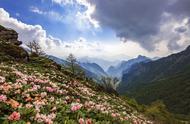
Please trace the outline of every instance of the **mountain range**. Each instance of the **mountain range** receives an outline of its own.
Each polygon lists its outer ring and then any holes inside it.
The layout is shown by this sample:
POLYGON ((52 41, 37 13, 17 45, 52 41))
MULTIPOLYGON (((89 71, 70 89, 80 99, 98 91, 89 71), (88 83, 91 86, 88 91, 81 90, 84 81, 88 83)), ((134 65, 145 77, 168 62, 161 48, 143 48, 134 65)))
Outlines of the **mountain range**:
MULTIPOLYGON (((81 62, 77 62, 76 66, 82 70, 84 71, 86 76, 95 80, 100 80, 102 76, 107 76, 106 72, 97 64, 95 63, 81 62)), ((54 61, 58 64, 60 65, 67 66, 69 65, 69 62, 67 61, 54 56, 49 55, 48 57, 47 55, 48 58, 54 61)))
POLYGON ((79 62, 79 65, 83 68, 97 75, 99 79, 100 78, 103 76, 104 76, 104 77, 108 75, 106 73, 98 64, 94 63, 83 63, 79 62))
POLYGON ((109 60, 105 60, 100 58, 86 57, 82 57, 84 58, 79 58, 78 61, 84 63, 95 63, 99 65, 100 66, 101 66, 102 70, 103 68, 105 72, 110 66, 114 66, 120 63, 120 60, 115 60, 113 61, 109 60))
POLYGON ((122 77, 122 81, 118 89, 118 93, 119 92, 122 94, 127 94, 127 95, 135 98, 138 102, 146 104, 149 104, 154 101, 158 100, 162 100, 169 110, 176 113, 181 114, 190 114, 190 59, 190 45, 188 48, 181 52, 159 59, 155 61, 151 61, 146 63, 139 63, 131 67, 130 71, 124 73, 122 77))
POLYGON ((131 59, 127 61, 123 61, 116 66, 110 66, 108 70, 107 69, 107 74, 113 77, 117 77, 119 78, 123 76, 121 75, 125 72, 128 72, 132 66, 138 63, 144 62, 145 63, 151 61, 151 59, 147 57, 139 55, 137 58, 131 59))

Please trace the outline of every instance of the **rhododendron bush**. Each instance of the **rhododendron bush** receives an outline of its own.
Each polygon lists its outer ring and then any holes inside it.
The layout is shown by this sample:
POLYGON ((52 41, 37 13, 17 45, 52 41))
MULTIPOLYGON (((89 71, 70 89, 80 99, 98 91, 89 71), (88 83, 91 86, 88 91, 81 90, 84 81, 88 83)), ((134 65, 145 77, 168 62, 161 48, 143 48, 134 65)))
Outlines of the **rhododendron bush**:
POLYGON ((121 123, 126 124, 130 123, 139 124, 153 123, 147 120, 140 114, 135 111, 128 105, 126 101, 116 96, 107 94, 102 92, 98 92, 94 90, 94 86, 87 82, 82 80, 72 79, 68 76, 62 72, 51 68, 46 68, 23 64, 15 64, 13 63, 9 64, 1 63, 0 66, 0 122, 5 124, 9 123, 28 124, 38 123, 43 124, 57 124, 61 123, 68 124, 104 124, 121 123))

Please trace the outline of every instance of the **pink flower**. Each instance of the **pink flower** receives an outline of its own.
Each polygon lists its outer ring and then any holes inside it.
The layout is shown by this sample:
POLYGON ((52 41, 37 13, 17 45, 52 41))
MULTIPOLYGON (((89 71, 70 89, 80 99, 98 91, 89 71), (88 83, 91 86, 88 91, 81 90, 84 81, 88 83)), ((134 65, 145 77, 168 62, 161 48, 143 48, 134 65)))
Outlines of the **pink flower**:
POLYGON ((86 124, 92 124, 92 120, 91 119, 87 119, 86 122, 86 124))
POLYGON ((56 115, 55 113, 51 113, 50 115, 46 115, 37 113, 35 117, 35 120, 39 123, 43 123, 44 122, 46 124, 53 124, 53 119, 55 119, 56 115))
POLYGON ((76 99, 76 102, 80 102, 80 99, 76 99))
POLYGON ((47 93, 45 92, 43 92, 39 95, 43 98, 47 96, 47 93))
POLYGON ((16 76, 20 77, 24 77, 25 75, 22 73, 18 71, 15 71, 16 76))
POLYGON ((81 109, 82 105, 78 103, 72 103, 71 106, 71 111, 76 111, 80 109, 81 109))
POLYGON ((45 118, 44 121, 46 124, 53 124, 53 121, 51 119, 47 118, 45 118))
POLYGON ((14 112, 7 118, 12 121, 16 121, 20 120, 20 113, 16 112, 14 112))
POLYGON ((111 114, 112 117, 116 117, 117 115, 114 113, 111 114))
POLYGON ((71 98, 68 96, 66 96, 65 99, 68 100, 71 98))
POLYGON ((33 91, 36 91, 41 88, 40 85, 34 85, 32 88, 33 91))
POLYGON ((50 87, 46 87, 46 90, 49 92, 54 92, 56 90, 50 87))
POLYGON ((0 76, 0 83, 4 83, 5 81, 5 77, 0 76))
POLYGON ((34 106, 31 104, 26 104, 26 108, 32 108, 34 106))
POLYGON ((85 122, 83 118, 81 118, 78 120, 79 124, 84 124, 85 122))
POLYGON ((7 99, 8 98, 4 95, 0 95, 0 102, 5 102, 7 99))

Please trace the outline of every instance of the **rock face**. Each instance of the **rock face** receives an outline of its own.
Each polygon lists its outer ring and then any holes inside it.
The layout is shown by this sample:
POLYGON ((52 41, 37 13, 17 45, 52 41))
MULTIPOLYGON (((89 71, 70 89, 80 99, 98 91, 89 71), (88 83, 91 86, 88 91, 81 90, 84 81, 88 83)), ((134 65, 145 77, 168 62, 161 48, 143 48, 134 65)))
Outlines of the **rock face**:
POLYGON ((17 40, 18 38, 18 33, 15 31, 11 29, 7 29, 1 26, 0 27, 0 40, 4 41, 5 42, 13 44, 18 45, 18 46, 22 44, 22 42, 17 40))
POLYGON ((18 33, 15 31, 11 29, 8 29, 0 25, 0 50, 1 58, 7 56, 9 56, 13 58, 13 59, 20 60, 28 60, 29 58, 28 54, 22 47, 18 47, 23 43, 20 41, 18 41, 18 33))

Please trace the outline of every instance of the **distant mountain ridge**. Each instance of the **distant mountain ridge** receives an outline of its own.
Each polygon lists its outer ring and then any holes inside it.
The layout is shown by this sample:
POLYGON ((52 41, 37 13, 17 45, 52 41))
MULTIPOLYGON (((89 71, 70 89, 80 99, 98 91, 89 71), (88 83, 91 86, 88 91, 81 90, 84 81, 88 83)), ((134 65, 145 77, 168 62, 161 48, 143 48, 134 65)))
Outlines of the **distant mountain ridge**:
POLYGON ((162 58, 158 60, 146 63, 141 63, 137 64, 131 68, 131 70, 123 75, 122 82, 119 87, 118 90, 120 93, 125 94, 125 93, 135 98, 138 102, 148 104, 156 100, 163 100, 166 105, 167 105, 168 109, 175 113, 186 114, 190 113, 190 79, 190 45, 187 49, 183 51, 176 54, 173 54, 167 57, 162 58))
POLYGON ((99 67, 100 65, 103 70, 104 68, 104 71, 108 69, 109 67, 113 65, 117 65, 120 61, 119 60, 111 61, 98 58, 88 57, 82 57, 84 58, 80 58, 79 61, 83 63, 95 63, 99 65, 99 67))
MULTIPOLYGON (((98 80, 103 76, 107 76, 106 72, 97 64, 95 63, 88 63, 78 62, 78 66, 81 66, 78 68, 80 68, 85 72, 86 76, 92 78, 96 80, 98 80)), ((60 65, 67 66, 69 65, 69 61, 68 63, 67 61, 54 56, 49 55, 48 58, 54 61, 58 64, 60 65)))
POLYGON ((107 74, 114 77, 122 77, 123 72, 127 72, 129 71, 131 66, 134 66, 132 65, 142 62, 146 62, 144 63, 151 61, 151 59, 147 57, 140 55, 136 58, 132 59, 131 59, 127 61, 122 61, 119 65, 115 66, 110 66, 108 70, 107 69, 107 74))
POLYGON ((65 65, 69 64, 67 61, 54 56, 50 55, 49 55, 46 57, 54 61, 58 64, 61 65, 65 65))
POLYGON ((97 64, 95 63, 83 63, 79 62, 79 65, 89 71, 95 74, 100 78, 103 76, 107 76, 106 72, 97 64))

